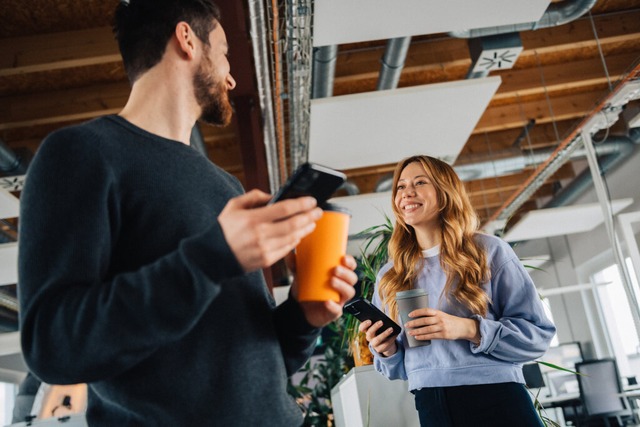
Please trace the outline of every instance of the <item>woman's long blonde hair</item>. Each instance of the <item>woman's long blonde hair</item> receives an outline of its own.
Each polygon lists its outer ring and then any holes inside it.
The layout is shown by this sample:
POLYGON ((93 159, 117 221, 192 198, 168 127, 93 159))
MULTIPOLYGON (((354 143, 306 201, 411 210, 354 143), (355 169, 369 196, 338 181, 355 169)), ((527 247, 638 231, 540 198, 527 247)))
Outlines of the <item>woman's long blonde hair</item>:
POLYGON ((383 304, 387 306, 393 318, 398 318, 398 312, 395 296, 396 292, 412 289, 422 266, 423 256, 413 228, 405 223, 400 212, 395 204, 398 183, 401 174, 407 165, 416 162, 422 165, 435 188, 440 212, 441 235, 440 256, 441 266, 447 274, 447 281, 442 294, 448 299, 452 297, 475 314, 486 315, 488 304, 488 298, 481 286, 489 277, 486 252, 474 239, 479 223, 462 182, 451 166, 440 160, 427 156, 412 156, 399 162, 394 171, 392 194, 392 203, 396 221, 389 245, 389 254, 394 266, 384 274, 379 283, 379 294, 383 304))

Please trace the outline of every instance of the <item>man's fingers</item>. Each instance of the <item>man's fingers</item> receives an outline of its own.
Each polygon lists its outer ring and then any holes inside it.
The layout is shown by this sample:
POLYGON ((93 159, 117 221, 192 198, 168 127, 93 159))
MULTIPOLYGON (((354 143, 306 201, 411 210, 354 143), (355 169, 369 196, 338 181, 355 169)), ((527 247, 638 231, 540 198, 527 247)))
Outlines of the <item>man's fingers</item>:
POLYGON ((229 204, 238 209, 248 209, 260 207, 264 206, 271 198, 269 194, 257 189, 254 189, 244 194, 229 200, 229 204))
POLYGON ((352 255, 346 254, 341 260, 342 265, 346 267, 351 270, 355 270, 357 266, 357 263, 355 259, 352 255))
MULTIPOLYGON (((281 221, 291 217, 295 217, 299 214, 312 210, 317 206, 317 202, 315 198, 311 197, 301 197, 299 198, 283 200, 272 205, 268 205, 258 209, 263 220, 268 222, 281 221)), ((322 211, 319 208, 314 215, 315 220, 320 219, 322 211)))

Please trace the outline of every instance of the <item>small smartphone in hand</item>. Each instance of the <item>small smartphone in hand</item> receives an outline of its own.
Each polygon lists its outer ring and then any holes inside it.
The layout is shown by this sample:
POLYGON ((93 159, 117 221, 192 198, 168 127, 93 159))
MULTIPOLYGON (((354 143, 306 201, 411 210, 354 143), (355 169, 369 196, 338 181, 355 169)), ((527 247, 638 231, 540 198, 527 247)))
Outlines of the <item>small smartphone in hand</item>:
POLYGON ((269 205, 281 200, 306 196, 313 196, 317 201, 318 206, 325 202, 346 180, 346 175, 339 171, 317 164, 307 162, 298 167, 288 180, 278 191, 269 203, 269 205))
POLYGON ((371 320, 373 324, 382 319, 383 324, 378 330, 376 334, 377 335, 385 331, 389 328, 393 329, 392 335, 398 335, 401 331, 401 327, 383 312, 367 300, 360 297, 345 304, 344 311, 351 314, 360 321, 371 320))

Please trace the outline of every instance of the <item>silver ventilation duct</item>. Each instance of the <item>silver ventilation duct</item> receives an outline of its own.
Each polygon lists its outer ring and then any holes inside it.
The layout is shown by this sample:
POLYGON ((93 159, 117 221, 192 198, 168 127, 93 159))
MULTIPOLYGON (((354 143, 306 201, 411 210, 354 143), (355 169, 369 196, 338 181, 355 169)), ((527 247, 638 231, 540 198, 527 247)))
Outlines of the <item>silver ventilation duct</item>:
POLYGON ((0 139, 0 172, 1 172, 7 175, 22 175, 26 173, 28 166, 27 160, 18 155, 12 150, 0 139))
POLYGON ((19 306, 18 300, 16 296, 7 292, 0 287, 0 332, 12 332, 18 330, 19 326, 18 316, 19 306))
POLYGON ((345 190, 349 196, 354 195, 360 194, 360 192, 359 188, 356 184, 351 181, 345 181, 338 189, 337 191, 341 190, 345 190))
POLYGON ((578 18, 590 10, 596 4, 597 0, 566 0, 559 3, 551 3, 539 21, 535 22, 517 24, 476 29, 469 30, 453 31, 449 33, 450 36, 460 38, 474 38, 514 32, 528 31, 562 25, 572 21, 578 18))
POLYGON ((338 49, 338 45, 330 45, 316 48, 313 51, 312 89, 312 93, 311 97, 314 99, 333 96, 333 90, 338 49))
POLYGON ((377 90, 384 90, 393 89, 397 87, 411 41, 411 37, 402 37, 398 38, 393 38, 388 40, 386 46, 384 55, 381 61, 382 65, 377 85, 377 90))
MULTIPOLYGON (((601 173, 605 174, 625 161, 640 143, 640 128, 634 128, 629 130, 629 137, 619 137, 619 142, 615 143, 619 151, 608 153, 599 161, 601 173)), ((593 180, 590 170, 585 170, 576 177, 551 200, 542 207, 549 208, 564 206, 568 205, 574 202, 587 190, 593 187, 593 180)), ((606 154, 598 147, 602 146, 596 146, 596 153, 600 155, 606 154)), ((608 141, 612 138, 609 136, 608 141)), ((605 145, 611 144, 607 142, 605 145)))
POLYGON ((486 77, 490 71, 497 70, 511 69, 512 68, 523 49, 520 34, 515 31, 510 33, 500 34, 469 39, 468 42, 471 59, 471 64, 466 78, 469 79, 486 77))
MULTIPOLYGON (((487 155, 469 156, 465 157, 465 164, 458 164, 453 167, 462 181, 467 181, 498 177, 516 173, 531 167, 535 167, 545 161, 553 154, 553 150, 540 150, 530 153, 500 158, 496 158, 496 154, 507 154, 517 150, 509 150, 499 153, 495 153, 491 156, 487 155)), ((605 156, 611 164, 609 168, 626 158, 639 142, 638 131, 633 133, 633 137, 610 136, 605 143, 596 146, 597 155, 605 156)), ((583 158, 587 155, 585 149, 576 145, 573 149, 567 150, 561 164, 571 159, 583 158)), ((379 181, 375 188, 375 192, 391 191, 392 176, 388 176, 379 181)), ((546 176, 550 176, 558 170, 554 167, 546 176)), ((537 190, 538 185, 531 194, 537 190)))

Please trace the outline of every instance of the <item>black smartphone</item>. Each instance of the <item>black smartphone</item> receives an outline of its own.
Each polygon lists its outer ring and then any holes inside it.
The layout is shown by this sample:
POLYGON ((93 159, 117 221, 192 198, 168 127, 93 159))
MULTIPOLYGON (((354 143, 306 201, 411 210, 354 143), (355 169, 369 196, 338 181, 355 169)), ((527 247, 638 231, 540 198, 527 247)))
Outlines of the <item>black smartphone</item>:
POLYGON ((269 205, 281 200, 306 196, 312 196, 317 200, 318 206, 323 203, 346 181, 346 175, 343 173, 325 166, 307 162, 298 167, 281 188, 277 192, 269 203, 269 205))
POLYGON ((383 325, 378 330, 376 334, 377 335, 385 331, 389 328, 393 329, 392 335, 398 335, 401 331, 401 327, 383 312, 366 299, 358 298, 346 303, 343 310, 353 315, 360 321, 370 320, 374 323, 382 319, 383 325))

